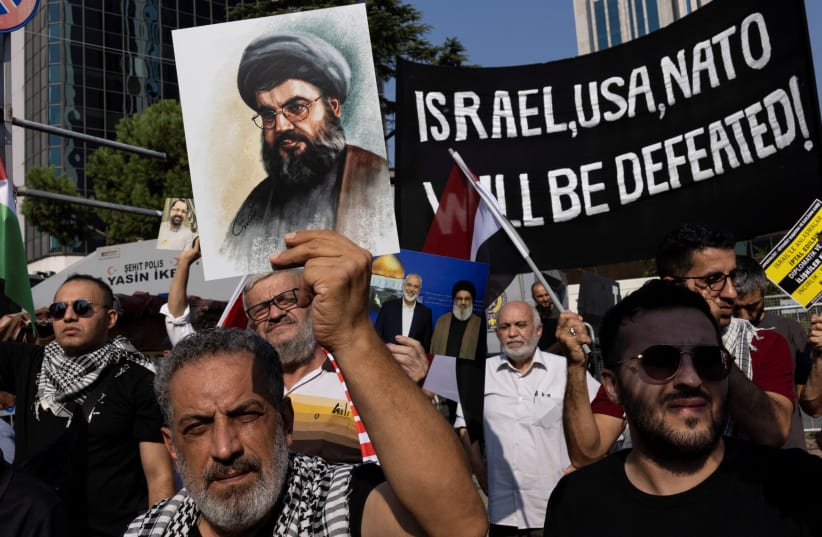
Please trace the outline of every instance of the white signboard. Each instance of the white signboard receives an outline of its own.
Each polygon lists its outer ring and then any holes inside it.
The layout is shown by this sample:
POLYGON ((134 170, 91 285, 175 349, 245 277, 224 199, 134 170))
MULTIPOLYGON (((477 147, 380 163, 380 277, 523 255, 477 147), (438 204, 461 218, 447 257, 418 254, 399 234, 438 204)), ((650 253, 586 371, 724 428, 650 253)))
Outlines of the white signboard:
MULTIPOLYGON (((61 284, 72 274, 87 274, 100 278, 108 284, 116 294, 132 295, 136 292, 143 292, 155 295, 167 294, 175 272, 179 251, 157 250, 155 239, 99 248, 81 261, 36 285, 32 289, 35 308, 46 307, 52 303, 54 295, 61 284)), ((202 262, 200 259, 191 267, 187 294, 206 299, 227 301, 240 280, 239 277, 212 280, 206 283, 203 278, 202 262)))

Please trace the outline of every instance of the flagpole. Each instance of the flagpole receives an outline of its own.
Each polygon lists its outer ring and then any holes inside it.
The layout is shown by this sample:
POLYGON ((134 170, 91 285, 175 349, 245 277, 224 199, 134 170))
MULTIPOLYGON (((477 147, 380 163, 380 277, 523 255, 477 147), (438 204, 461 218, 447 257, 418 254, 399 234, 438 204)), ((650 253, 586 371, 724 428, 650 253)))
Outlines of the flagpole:
MULTIPOLYGON (((544 286, 556 308, 561 313, 566 310, 538 267, 531 258, 529 250, 525 242, 508 219, 500 210, 491 193, 481 187, 475 177, 456 150, 449 148, 449 152, 457 165, 465 176, 469 183, 489 209, 497 222, 506 233, 533 272, 537 280, 544 286)), ((581 346, 586 355, 591 353, 589 346, 585 344, 581 346)))

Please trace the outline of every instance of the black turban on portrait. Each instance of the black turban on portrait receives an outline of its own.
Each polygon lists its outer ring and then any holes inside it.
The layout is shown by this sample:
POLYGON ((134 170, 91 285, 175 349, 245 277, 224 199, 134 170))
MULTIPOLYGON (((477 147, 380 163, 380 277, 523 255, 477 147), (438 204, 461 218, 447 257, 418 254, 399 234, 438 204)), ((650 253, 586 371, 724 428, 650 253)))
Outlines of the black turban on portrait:
POLYGON ((315 35, 278 33, 259 38, 251 42, 244 51, 239 66, 237 78, 238 89, 243 100, 252 110, 257 108, 256 92, 270 89, 289 79, 299 79, 317 86, 327 96, 334 97, 344 102, 350 87, 351 71, 348 63, 344 57, 335 47, 315 35))
POLYGON ((459 291, 467 291, 471 294, 472 302, 476 297, 476 289, 473 283, 467 280, 461 280, 456 282, 452 288, 452 301, 456 296, 459 291))

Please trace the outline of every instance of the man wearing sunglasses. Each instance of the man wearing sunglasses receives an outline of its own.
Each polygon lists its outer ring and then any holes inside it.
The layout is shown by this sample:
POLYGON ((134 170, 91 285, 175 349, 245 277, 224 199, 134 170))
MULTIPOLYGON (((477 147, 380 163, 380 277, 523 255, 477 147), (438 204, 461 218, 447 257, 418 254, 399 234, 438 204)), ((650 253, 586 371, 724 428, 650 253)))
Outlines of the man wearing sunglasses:
POLYGON ((732 410, 734 364, 723 346, 719 323, 703 298, 682 286, 654 279, 609 310, 601 323, 600 340, 604 364, 601 378, 609 399, 625 407, 633 446, 564 477, 555 488, 548 505, 545 535, 601 535, 618 536, 663 534, 670 536, 717 535, 768 535, 791 536, 818 534, 818 509, 822 496, 818 484, 822 478, 822 460, 799 450, 781 450, 723 436, 727 416, 732 410), (597 503, 592 517, 590 498, 608 498, 597 503))
MULTIPOLYGON (((787 441, 794 404, 793 366, 786 340, 771 331, 757 331, 749 322, 732 317, 737 294, 733 280, 736 270, 735 241, 728 234, 701 224, 685 224, 666 235, 659 246, 656 258, 657 272, 661 278, 694 291, 703 297, 721 330, 723 345, 735 359, 730 381, 733 396, 730 400, 728 434, 741 435, 760 444, 781 447, 787 441)), ((567 350, 569 380, 563 410, 569 453, 574 466, 579 467, 595 461, 605 455, 624 429, 624 412, 621 406, 610 401, 601 388, 592 404, 588 404, 588 396, 579 365, 585 366, 587 358, 579 349, 580 345, 592 343, 578 315, 572 312, 563 312, 556 334, 567 350)))
POLYGON ((388 237, 395 227, 387 163, 385 159, 367 150, 347 143, 341 120, 344 104, 352 87, 352 71, 346 58, 331 44, 315 35, 276 33, 257 38, 247 46, 241 58, 237 78, 240 96, 254 114, 251 119, 261 133, 263 166, 268 176, 251 191, 231 222, 222 247, 222 253, 233 258, 237 269, 245 273, 261 271, 267 267, 267 252, 283 250, 282 236, 287 232, 296 229, 334 229, 358 243, 373 249, 371 237, 378 233, 388 237))
POLYGON ((162 416, 153 391, 153 365, 121 336, 109 342, 109 333, 118 318, 111 289, 99 279, 86 275, 71 275, 59 288, 49 309, 56 339, 45 347, 7 343, 0 345, 0 389, 16 394, 16 464, 24 467, 57 489, 67 505, 72 524, 71 535, 121 536, 129 521, 152 504, 175 493, 172 466, 161 437, 162 416))

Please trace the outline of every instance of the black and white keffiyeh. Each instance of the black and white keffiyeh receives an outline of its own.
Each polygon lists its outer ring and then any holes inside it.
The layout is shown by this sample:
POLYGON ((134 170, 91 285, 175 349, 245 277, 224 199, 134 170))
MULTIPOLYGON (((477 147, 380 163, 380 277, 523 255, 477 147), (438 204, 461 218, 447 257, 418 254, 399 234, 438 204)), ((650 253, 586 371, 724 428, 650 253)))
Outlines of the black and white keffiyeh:
POLYGON ((75 357, 66 356, 61 346, 54 340, 44 348, 44 356, 37 382, 37 393, 34 403, 35 417, 39 418, 40 408, 49 411, 57 417, 68 418, 68 425, 71 421, 73 403, 82 404, 102 372, 111 365, 123 363, 127 360, 154 371, 152 362, 136 350, 126 337, 116 336, 112 342, 91 353, 75 357))
MULTIPOLYGON (((760 330, 753 326, 749 321, 734 317, 729 326, 724 329, 722 336, 722 341, 725 348, 734 358, 736 364, 745 376, 752 381, 753 372, 750 352, 756 350, 755 342, 763 337, 756 333, 760 330)), ((725 436, 739 437, 740 433, 734 425, 733 420, 728 418, 725 432, 725 436)))
POLYGON ((731 319, 731 324, 723 331, 722 338, 722 342, 727 351, 733 356, 736 364, 748 379, 752 379, 753 372, 750 354, 752 350, 757 350, 754 341, 761 339, 762 336, 757 335, 758 329, 748 321, 735 317, 731 319))
MULTIPOLYGON (((354 465, 332 465, 317 457, 311 457, 291 452, 289 456, 289 467, 286 487, 277 506, 280 511, 273 528, 272 536, 303 537, 350 537, 350 513, 348 507, 349 486, 354 465)), ((201 514, 185 488, 173 497, 158 503, 145 514, 132 521, 123 537, 186 537, 190 535, 201 514)))

